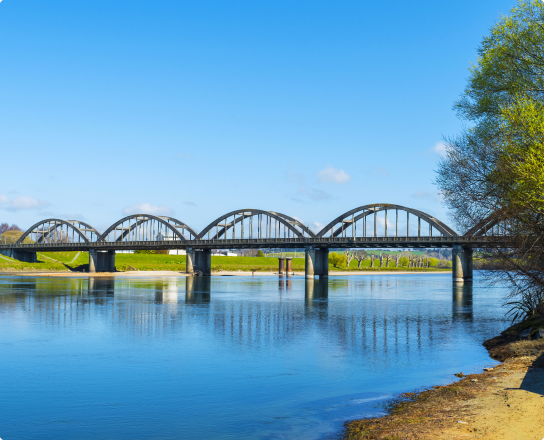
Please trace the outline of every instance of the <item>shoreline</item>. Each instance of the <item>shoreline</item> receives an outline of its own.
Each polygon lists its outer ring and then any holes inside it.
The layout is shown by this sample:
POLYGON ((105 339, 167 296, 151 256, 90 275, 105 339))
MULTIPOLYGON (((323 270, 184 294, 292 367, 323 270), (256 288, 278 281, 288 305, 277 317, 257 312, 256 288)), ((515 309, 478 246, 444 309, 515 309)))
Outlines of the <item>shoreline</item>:
MULTIPOLYGON (((0 273, 0 276, 32 276, 55 277, 137 277, 148 276, 159 277, 166 276, 187 277, 187 273, 175 271, 142 271, 96 272, 83 272, 27 271, 5 271, 0 273)), ((451 273, 451 270, 435 271, 390 271, 382 270, 369 271, 337 271, 329 273, 329 277, 365 275, 404 275, 421 274, 430 275, 451 273)), ((304 276, 304 272, 292 272, 292 275, 280 275, 276 272, 270 272, 258 271, 253 274, 248 271, 223 271, 219 272, 212 272, 211 276, 243 276, 247 277, 268 276, 279 276, 287 278, 304 276)))
POLYGON ((541 440, 544 435, 544 339, 520 341, 517 336, 529 326, 544 326, 544 316, 517 324, 507 329, 498 336, 483 343, 492 359, 503 363, 484 369, 483 373, 466 375, 458 373, 459 380, 444 386, 436 386, 410 393, 403 393, 385 404, 388 414, 380 417, 349 421, 345 423, 344 440, 383 439, 458 439, 475 438, 493 440, 541 440))

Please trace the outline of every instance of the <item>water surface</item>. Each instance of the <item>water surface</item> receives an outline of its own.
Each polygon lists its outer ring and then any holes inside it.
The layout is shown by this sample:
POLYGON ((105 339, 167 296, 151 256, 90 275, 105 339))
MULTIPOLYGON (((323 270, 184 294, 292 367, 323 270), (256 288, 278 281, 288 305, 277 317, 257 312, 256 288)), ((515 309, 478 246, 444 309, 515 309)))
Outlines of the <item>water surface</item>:
POLYGON ((473 287, 453 287, 450 274, 370 275, 331 278, 328 283, 317 281, 307 284, 302 277, 282 278, 265 277, 157 278, 89 278, 0 277, 0 436, 3 440, 44 438, 67 439, 333 439, 346 420, 376 415, 382 411, 379 404, 396 393, 455 380, 454 373, 471 373, 493 363, 480 343, 508 326, 499 303, 506 292, 500 288, 487 288, 476 279, 473 287))

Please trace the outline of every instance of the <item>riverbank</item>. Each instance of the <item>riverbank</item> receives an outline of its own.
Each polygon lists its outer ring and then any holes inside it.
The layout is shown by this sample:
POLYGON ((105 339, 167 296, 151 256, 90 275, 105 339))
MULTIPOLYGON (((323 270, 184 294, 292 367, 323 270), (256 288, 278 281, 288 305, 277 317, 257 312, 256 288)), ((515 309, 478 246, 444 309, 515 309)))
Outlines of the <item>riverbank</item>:
MULTIPOLYGON (((91 273, 87 272, 69 271, 14 271, 0 271, 0 276, 29 276, 33 277, 37 276, 52 277, 160 277, 169 276, 182 277, 187 276, 185 272, 158 270, 146 271, 102 272, 91 273)), ((335 277, 361 275, 405 275, 422 274, 429 275, 445 273, 449 271, 388 271, 382 270, 368 271, 337 271, 329 273, 329 277, 335 277)), ((221 271, 219 272, 212 272, 212 276, 233 276, 242 277, 265 276, 279 276, 278 272, 257 272, 253 273, 249 271, 221 271)), ((297 276, 304 276, 304 272, 294 272, 287 276, 283 275, 284 277, 297 276)))
POLYGON ((544 436, 544 340, 518 341, 518 335, 526 328, 544 327, 544 318, 512 326, 500 335, 484 343, 492 358, 504 363, 486 369, 483 373, 464 376, 461 372, 457 375, 462 379, 447 386, 438 386, 419 392, 403 394, 386 406, 389 414, 384 417, 352 421, 346 424, 345 440, 372 439, 459 439, 474 438, 492 440, 541 440, 544 436))

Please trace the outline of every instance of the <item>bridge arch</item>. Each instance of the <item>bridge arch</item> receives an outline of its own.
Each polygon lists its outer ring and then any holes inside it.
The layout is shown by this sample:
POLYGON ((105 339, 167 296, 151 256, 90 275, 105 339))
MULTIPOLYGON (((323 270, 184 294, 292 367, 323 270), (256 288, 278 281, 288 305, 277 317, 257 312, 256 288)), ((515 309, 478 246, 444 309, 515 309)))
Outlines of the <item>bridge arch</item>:
POLYGON ((134 214, 121 219, 109 227, 103 234, 99 236, 97 242, 107 242, 118 243, 124 241, 160 241, 169 240, 169 232, 172 233, 172 240, 187 241, 195 238, 197 234, 194 230, 184 223, 174 218, 165 216, 156 216, 149 214, 134 214))
POLYGON ((287 215, 275 212, 256 209, 243 209, 232 211, 223 215, 212 222, 202 230, 196 239, 205 239, 206 235, 209 239, 215 239, 226 238, 227 231, 231 230, 234 238, 239 234, 239 238, 276 238, 285 237, 302 238, 315 237, 315 234, 298 220, 287 215), (253 220, 256 218, 257 220, 255 225, 253 220), (215 227, 215 235, 213 230, 215 227))
POLYGON ((390 234, 399 236, 398 231, 399 222, 398 211, 403 211, 407 213, 406 230, 406 236, 410 236, 409 221, 410 213, 418 219, 418 235, 421 235, 421 219, 429 225, 429 234, 432 235, 432 227, 444 236, 458 236, 456 232, 444 223, 432 216, 421 211, 395 204, 385 204, 381 203, 360 206, 344 213, 336 218, 324 227, 317 235, 317 237, 325 237, 329 232, 332 237, 343 236, 357 236, 357 222, 363 219, 363 235, 366 236, 366 221, 368 216, 374 214, 373 224, 374 228, 373 236, 377 236, 377 227, 376 214, 379 212, 385 212, 384 228, 386 237, 388 232, 388 226, 387 211, 396 211, 396 223, 395 234, 390 234), (347 230, 351 228, 351 232, 349 235, 347 230))
POLYGON ((469 229, 465 232, 464 236, 484 236, 489 234, 494 235, 502 235, 501 232, 504 232, 505 226, 506 218, 499 213, 494 213, 476 223, 473 227, 469 229))
POLYGON ((15 244, 22 244, 27 237, 35 243, 64 242, 75 242, 76 234, 79 242, 90 243, 101 234, 96 229, 85 222, 77 220, 45 219, 31 226, 19 239, 15 244), (72 237, 70 241, 70 230, 72 233, 72 237))

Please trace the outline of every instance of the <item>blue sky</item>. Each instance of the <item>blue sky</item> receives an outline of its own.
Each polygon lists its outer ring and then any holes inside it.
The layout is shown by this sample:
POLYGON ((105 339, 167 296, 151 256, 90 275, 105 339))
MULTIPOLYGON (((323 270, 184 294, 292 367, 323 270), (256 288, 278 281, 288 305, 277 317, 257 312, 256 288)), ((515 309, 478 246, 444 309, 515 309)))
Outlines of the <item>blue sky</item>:
POLYGON ((369 203, 394 203, 419 209, 450 221, 432 183, 442 137, 455 134, 462 126, 451 107, 464 89, 470 63, 476 61, 476 48, 495 21, 516 3, 510 0, 390 2, 344 1, 132 1, 4 0, 0 2, 0 220, 26 227, 46 217, 81 219, 102 230, 128 213, 141 212, 171 215, 200 230, 221 214, 240 208, 261 208, 295 216, 316 229, 347 210, 369 203))

